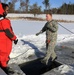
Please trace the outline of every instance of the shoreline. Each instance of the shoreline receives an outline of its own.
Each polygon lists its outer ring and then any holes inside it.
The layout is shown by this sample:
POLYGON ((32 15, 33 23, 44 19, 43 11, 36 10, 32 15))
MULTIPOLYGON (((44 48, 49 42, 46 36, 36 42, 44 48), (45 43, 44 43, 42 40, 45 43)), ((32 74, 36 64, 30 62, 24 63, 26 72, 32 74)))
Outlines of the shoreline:
MULTIPOLYGON (((45 19, 33 17, 7 17, 8 19, 13 20, 19 20, 20 19, 32 21, 47 21, 45 19)), ((69 20, 71 21, 67 20, 65 20, 61 19, 63 20, 59 20, 53 19, 56 20, 58 22, 70 23, 74 23, 74 21, 73 21, 69 20)))

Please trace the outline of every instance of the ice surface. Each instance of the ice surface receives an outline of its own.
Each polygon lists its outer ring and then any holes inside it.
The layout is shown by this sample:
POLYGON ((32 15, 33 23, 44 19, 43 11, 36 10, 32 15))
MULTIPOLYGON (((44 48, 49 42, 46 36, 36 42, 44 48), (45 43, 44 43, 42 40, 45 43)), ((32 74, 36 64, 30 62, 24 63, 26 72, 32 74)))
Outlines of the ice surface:
MULTIPOLYGON (((45 25, 46 21, 33 21, 19 20, 12 20, 11 22, 13 29, 16 34, 20 36, 25 35, 32 35, 33 33, 33 35, 40 31, 44 25, 45 25)), ((73 32, 74 32, 74 23, 59 23, 62 25, 73 32)), ((65 29, 58 25, 59 26, 58 33, 59 34, 72 34, 70 32, 65 30, 65 29)))

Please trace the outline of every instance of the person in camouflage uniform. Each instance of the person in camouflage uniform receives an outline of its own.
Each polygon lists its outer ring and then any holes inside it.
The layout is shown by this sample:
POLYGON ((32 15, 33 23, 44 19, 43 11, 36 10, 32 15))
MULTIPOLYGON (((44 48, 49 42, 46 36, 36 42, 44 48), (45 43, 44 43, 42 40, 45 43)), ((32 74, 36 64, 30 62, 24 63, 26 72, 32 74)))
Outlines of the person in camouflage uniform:
POLYGON ((41 62, 45 63, 47 66, 49 62, 50 64, 50 61, 54 61, 57 57, 55 52, 54 49, 56 44, 57 38, 58 25, 56 21, 52 19, 52 13, 48 13, 47 15, 46 13, 46 19, 47 21, 45 25, 40 32, 39 32, 35 35, 37 36, 42 33, 46 31, 46 54, 44 58, 43 58, 41 62))

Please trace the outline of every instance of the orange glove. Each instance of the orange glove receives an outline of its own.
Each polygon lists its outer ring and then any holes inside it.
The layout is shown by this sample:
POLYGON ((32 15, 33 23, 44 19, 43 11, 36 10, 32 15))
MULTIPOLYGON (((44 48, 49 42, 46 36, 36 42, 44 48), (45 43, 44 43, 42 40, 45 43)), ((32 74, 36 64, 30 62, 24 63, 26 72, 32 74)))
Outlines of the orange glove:
POLYGON ((47 42, 49 45, 50 41, 51 40, 46 40, 46 44, 47 42))

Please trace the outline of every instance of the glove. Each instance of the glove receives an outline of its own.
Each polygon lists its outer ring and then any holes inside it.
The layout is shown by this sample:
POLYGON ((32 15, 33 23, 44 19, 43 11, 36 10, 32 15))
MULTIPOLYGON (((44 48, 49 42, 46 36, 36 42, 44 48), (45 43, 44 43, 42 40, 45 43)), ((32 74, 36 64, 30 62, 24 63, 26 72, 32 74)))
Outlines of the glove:
POLYGON ((43 32, 41 31, 37 33, 36 32, 36 36, 37 36, 43 32))
POLYGON ((51 40, 46 40, 46 44, 47 42, 49 45, 50 41, 51 40))
POLYGON ((16 45, 18 41, 18 39, 17 39, 15 40, 14 41, 15 46, 16 45))
POLYGON ((37 36, 41 33, 36 33, 36 37, 37 36))

